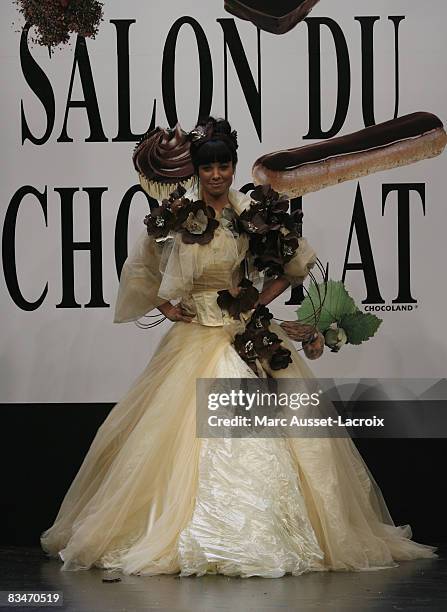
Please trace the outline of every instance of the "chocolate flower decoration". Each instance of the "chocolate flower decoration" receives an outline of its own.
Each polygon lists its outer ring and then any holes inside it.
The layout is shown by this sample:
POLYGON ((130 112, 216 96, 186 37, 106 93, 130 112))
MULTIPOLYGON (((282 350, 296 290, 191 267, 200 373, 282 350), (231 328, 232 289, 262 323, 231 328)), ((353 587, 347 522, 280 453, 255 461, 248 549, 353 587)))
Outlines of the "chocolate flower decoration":
POLYGON ((175 190, 169 194, 169 198, 162 200, 163 206, 167 208, 175 214, 173 215, 178 215, 180 209, 185 208, 191 201, 187 198, 183 197, 187 190, 180 184, 178 184, 175 190))
POLYGON ((270 359, 273 355, 280 347, 282 340, 274 333, 268 330, 264 330, 256 333, 254 343, 254 347, 258 355, 263 358, 270 359))
POLYGON ((238 237, 240 233, 238 218, 236 212, 232 208, 227 206, 223 209, 221 213, 220 222, 222 227, 231 231, 234 237, 238 237))
POLYGON ((187 230, 190 234, 197 235, 202 235, 207 228, 208 224, 208 218, 203 210, 199 209, 196 213, 189 212, 186 220, 182 225, 183 228, 187 230))
POLYGON ((239 319, 241 313, 251 310, 255 305, 259 297, 259 292, 248 279, 245 278, 239 283, 237 296, 233 296, 228 290, 222 290, 217 292, 218 294, 217 303, 221 309, 226 310, 232 318, 239 319))
POLYGON ((186 189, 179 183, 174 191, 170 193, 168 200, 171 204, 172 203, 176 201, 181 200, 186 192, 186 189))
MULTIPOLYGON (((287 349, 281 346, 282 341, 275 332, 270 331, 269 326, 270 321, 273 317, 266 306, 262 305, 258 305, 246 325, 244 332, 236 334, 233 343, 235 349, 239 355, 252 369, 259 376, 258 367, 261 367, 262 361, 267 362, 271 370, 277 370, 286 368, 291 361, 291 352, 287 349), (262 360, 257 363, 256 360, 262 360)), ((245 278, 242 282, 250 283, 245 278)), ((226 292, 218 292, 222 294, 226 292)))
POLYGON ((284 235, 280 234, 280 246, 282 258, 284 263, 288 262, 294 257, 295 253, 298 248, 299 244, 298 236, 294 232, 290 232, 289 234, 284 235))
POLYGON ((268 308, 264 305, 258 304, 246 326, 246 329, 253 332, 265 329, 268 329, 270 322, 273 317, 268 308))
POLYGON ((267 222, 264 208, 257 204, 251 204, 249 209, 244 210, 239 217, 240 224, 245 231, 250 234, 255 234, 264 235, 271 229, 269 224, 267 222))
POLYGON ((279 347, 273 354, 269 361, 269 364, 272 370, 278 370, 287 368, 289 363, 292 363, 291 355, 291 351, 283 347, 279 347))
POLYGON ((298 236, 302 214, 299 210, 292 214, 288 212, 289 202, 285 197, 281 196, 268 185, 260 185, 253 190, 251 197, 253 201, 249 208, 240 215, 240 224, 243 230, 249 234, 250 240, 250 249, 255 258, 254 264, 258 270, 265 271, 266 276, 275 277, 281 276, 284 272, 284 264, 292 259, 299 245, 298 236))
POLYGON ((291 355, 291 351, 281 346, 282 340, 274 333, 266 330, 265 332, 258 334, 255 341, 255 349, 261 358, 266 359, 269 365, 272 370, 278 370, 287 368, 288 364, 292 362, 291 355))
POLYGON ((259 271, 264 271, 265 275, 271 279, 276 279, 280 277, 284 274, 284 269, 281 263, 270 260, 265 261, 261 258, 259 258, 254 261, 255 265, 259 271))
POLYGON ((265 360, 272 370, 285 369, 291 361, 291 351, 281 346, 282 340, 274 333, 266 329, 258 330, 254 330, 246 328, 244 332, 236 335, 234 341, 234 348, 242 359, 252 368, 255 373, 259 375, 256 364, 256 360, 265 360))
POLYGON ((144 223, 147 227, 148 235, 152 236, 156 239, 162 238, 167 236, 169 232, 175 228, 176 220, 176 214, 180 208, 186 207, 191 202, 182 196, 187 192, 179 183, 177 187, 169 196, 169 198, 163 200, 161 206, 152 210, 150 214, 145 217, 144 223))
POLYGON ((255 236, 250 236, 250 245, 251 251, 255 256, 254 264, 257 269, 261 271, 265 271, 266 276, 275 277, 281 276, 284 272, 283 263, 285 263, 282 253, 281 246, 282 234, 278 231, 270 231, 263 237, 255 236))
POLYGON ((215 218, 215 211, 204 202, 200 200, 193 202, 183 197, 186 191, 182 185, 178 184, 176 189, 170 193, 168 198, 162 200, 162 206, 155 209, 143 219, 147 227, 148 234, 153 236, 157 239, 166 237, 170 231, 178 231, 181 235, 183 242, 187 244, 199 244, 204 245, 210 242, 219 223, 215 218))
POLYGON ((215 230, 219 226, 219 222, 215 218, 215 212, 213 208, 208 206, 200 199, 195 202, 189 202, 178 210, 176 219, 175 228, 182 236, 182 241, 186 244, 197 244, 204 245, 209 243, 213 239, 215 230))
POLYGON ((258 255, 262 255, 268 244, 272 237, 267 234, 263 235, 252 234, 249 238, 249 246, 251 254, 255 256, 258 255))
POLYGON ((175 216, 167 207, 161 206, 153 210, 150 215, 147 215, 144 219, 144 223, 147 227, 147 232, 149 236, 152 236, 156 239, 166 237, 171 230, 173 229, 175 221, 175 216))
POLYGON ((283 196, 281 196, 268 185, 260 185, 254 189, 251 196, 252 202, 249 209, 245 210, 240 217, 241 224, 244 230, 251 235, 264 235, 268 232, 278 230, 290 216, 288 213, 289 201, 283 196))
POLYGON ((288 213, 289 201, 283 202, 277 202, 272 204, 268 211, 268 215, 267 219, 270 227, 275 230, 285 225, 290 216, 288 213))
POLYGON ((168 208, 176 215, 179 213, 180 209, 187 206, 190 202, 190 200, 186 198, 178 198, 169 203, 168 208))
POLYGON ((284 195, 280 195, 268 185, 260 185, 253 190, 251 194, 251 199, 273 214, 278 214, 287 213, 289 206, 289 199, 284 195))
POLYGON ((264 203, 270 203, 275 202, 279 200, 285 200, 284 196, 279 196, 278 192, 272 189, 269 184, 257 186, 251 193, 251 199, 257 202, 264 203))
POLYGON ((303 213, 301 209, 298 209, 284 216, 282 220, 284 227, 291 232, 295 232, 296 234, 301 235, 303 213))
POLYGON ((237 334, 234 339, 234 347, 237 352, 241 358, 249 364, 254 362, 258 357, 258 355, 255 349, 254 337, 252 333, 246 330, 245 332, 237 334))

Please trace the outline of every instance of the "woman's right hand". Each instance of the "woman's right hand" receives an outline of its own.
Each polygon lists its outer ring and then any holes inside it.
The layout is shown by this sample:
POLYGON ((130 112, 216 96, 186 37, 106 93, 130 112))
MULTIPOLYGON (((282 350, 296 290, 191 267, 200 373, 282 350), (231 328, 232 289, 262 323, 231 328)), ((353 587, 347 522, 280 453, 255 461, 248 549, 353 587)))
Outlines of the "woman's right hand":
POLYGON ((193 315, 188 314, 186 310, 179 304, 174 305, 169 302, 165 303, 160 305, 158 309, 168 320, 176 322, 179 321, 190 323, 193 319, 193 315))

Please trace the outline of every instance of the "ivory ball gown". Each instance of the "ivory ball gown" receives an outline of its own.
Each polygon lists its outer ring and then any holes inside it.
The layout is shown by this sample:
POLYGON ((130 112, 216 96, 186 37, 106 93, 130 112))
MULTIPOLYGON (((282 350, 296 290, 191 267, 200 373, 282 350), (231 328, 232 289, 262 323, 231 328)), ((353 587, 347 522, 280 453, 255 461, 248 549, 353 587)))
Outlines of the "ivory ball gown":
MULTIPOLYGON (((180 572, 181 576, 217 573, 235 576, 280 577, 287 573, 298 575, 308 571, 381 569, 395 566, 397 560, 435 557, 434 547, 412 542, 410 526, 394 526, 379 489, 350 438, 293 438, 197 439, 195 389, 197 378, 257 377, 230 344, 241 324, 227 317, 216 303, 217 290, 238 286, 240 266, 248 251, 248 236, 235 234, 222 215, 212 241, 206 245, 187 245, 175 238, 167 249, 144 232, 123 267, 115 312, 115 322, 134 321, 171 297, 182 294, 182 302, 194 316, 193 323, 175 322, 161 341, 149 364, 102 424, 60 508, 54 524, 41 535, 41 545, 48 554, 63 560, 62 570, 86 570, 93 566, 119 570, 126 574, 149 575, 180 572)), ((315 260, 315 253, 303 238, 294 257, 284 269, 293 286, 302 282, 315 260)), ((293 362, 285 369, 273 372, 274 377, 312 377, 309 369, 279 326, 271 323, 271 330, 278 334, 292 354, 293 362)), ((231 189, 228 200, 238 215, 250 204, 250 198, 231 189)))

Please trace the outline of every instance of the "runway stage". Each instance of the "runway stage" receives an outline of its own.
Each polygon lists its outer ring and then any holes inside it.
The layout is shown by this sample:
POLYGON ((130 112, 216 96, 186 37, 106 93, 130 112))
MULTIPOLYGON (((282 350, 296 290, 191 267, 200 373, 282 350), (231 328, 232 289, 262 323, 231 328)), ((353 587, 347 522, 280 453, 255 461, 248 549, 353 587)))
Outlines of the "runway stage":
MULTIPOLYGON (((61 563, 54 559, 47 559, 39 548, 12 548, 4 547, 0 549, 0 590, 33 592, 58 591, 63 592, 64 606, 53 609, 80 612, 126 612, 156 610, 173 612, 206 611, 256 612, 282 610, 352 612, 379 612, 399 610, 419 612, 447 610, 447 546, 440 546, 440 559, 402 562, 399 567, 378 571, 309 573, 297 577, 289 576, 277 579, 251 578, 245 579, 220 576, 191 577, 161 576, 125 576, 96 569, 79 572, 60 572, 61 563), (102 582, 118 576, 120 581, 102 582)), ((29 610, 33 608, 19 606, 14 610, 29 610)), ((39 609, 51 609, 44 606, 39 609)))

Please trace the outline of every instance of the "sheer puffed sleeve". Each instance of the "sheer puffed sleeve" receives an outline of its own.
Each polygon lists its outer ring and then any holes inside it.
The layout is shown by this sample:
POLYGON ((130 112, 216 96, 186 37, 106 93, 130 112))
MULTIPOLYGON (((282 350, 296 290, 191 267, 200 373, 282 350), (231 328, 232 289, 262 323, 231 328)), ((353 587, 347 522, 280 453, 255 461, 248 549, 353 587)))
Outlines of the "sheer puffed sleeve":
POLYGON ((284 275, 289 281, 292 287, 295 287, 302 284, 309 272, 316 263, 317 255, 313 248, 309 244, 305 238, 299 238, 299 245, 292 259, 284 265, 284 275))
POLYGON ((162 279, 160 271, 160 259, 163 248, 162 244, 158 243, 143 230, 122 268, 114 316, 114 323, 122 323, 134 321, 152 310, 167 301, 157 295, 162 279))

